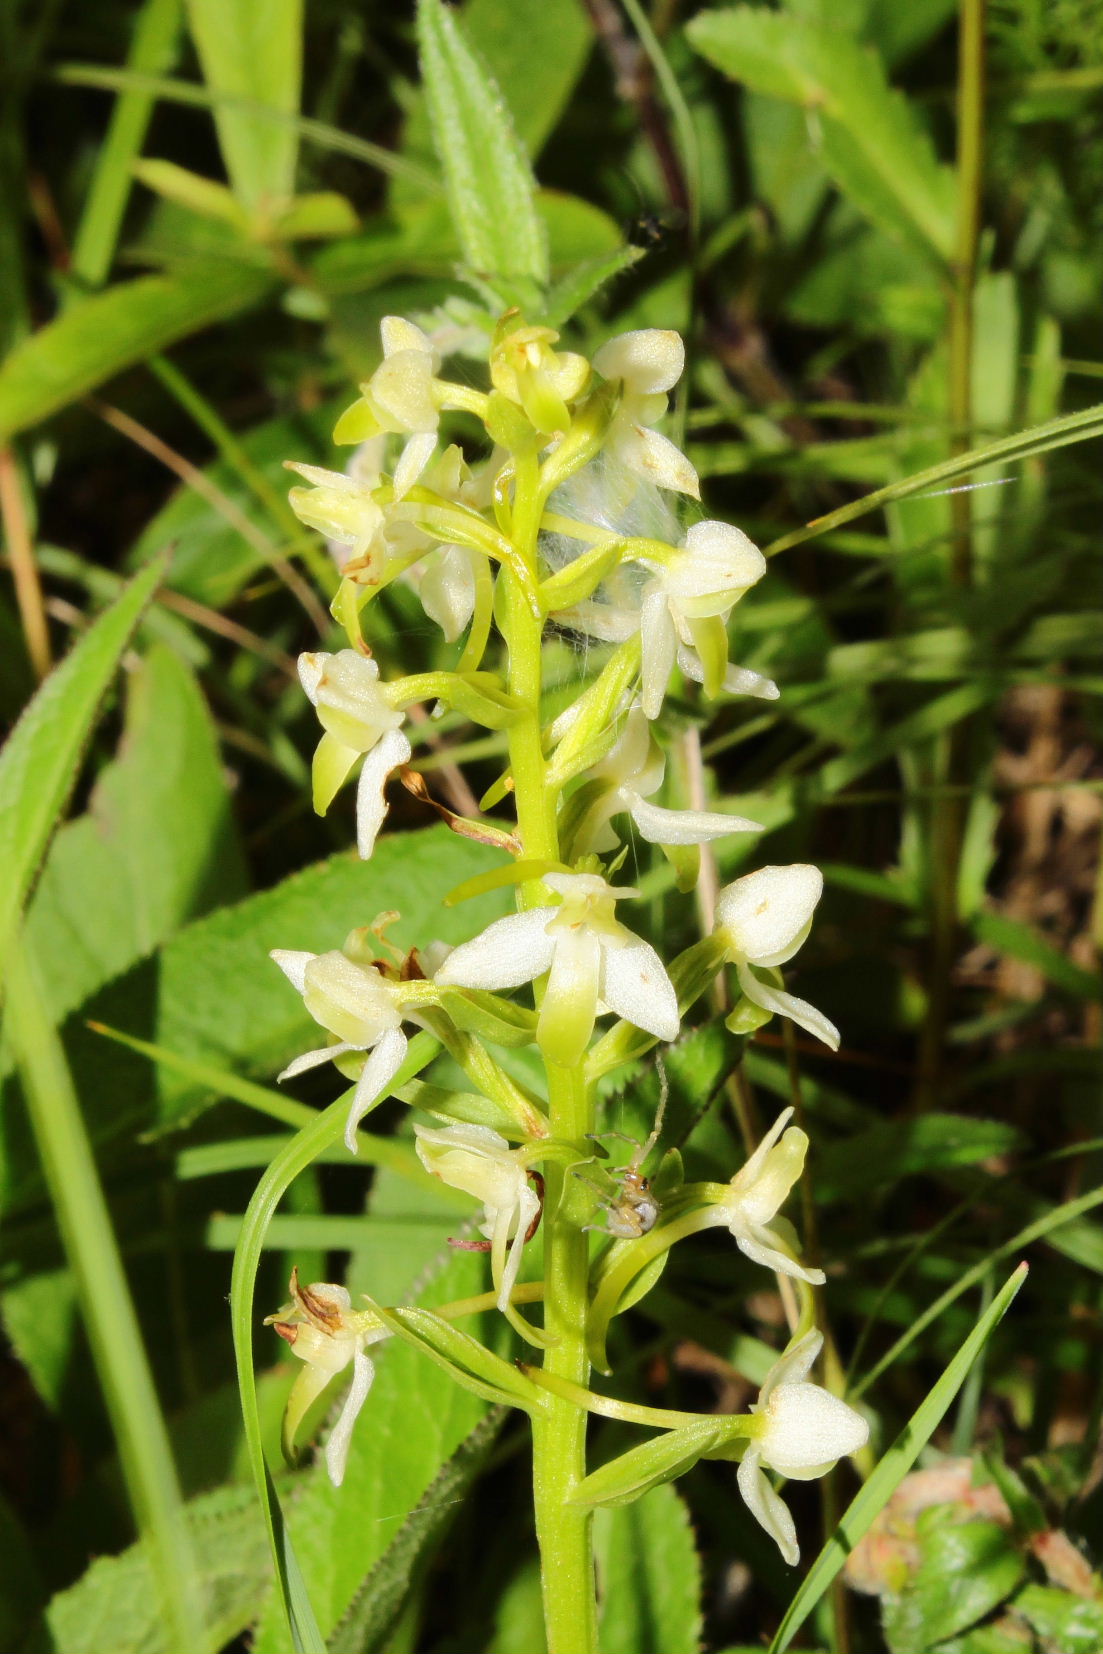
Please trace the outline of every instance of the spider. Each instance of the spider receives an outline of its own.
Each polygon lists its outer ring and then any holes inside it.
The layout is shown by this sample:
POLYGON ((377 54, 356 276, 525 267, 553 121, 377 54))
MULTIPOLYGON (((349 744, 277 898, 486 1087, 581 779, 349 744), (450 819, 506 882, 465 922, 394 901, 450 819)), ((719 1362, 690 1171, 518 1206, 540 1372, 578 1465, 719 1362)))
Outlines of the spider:
POLYGON ((653 1192, 650 1180, 642 1174, 642 1167, 659 1139, 669 1093, 669 1084, 661 1059, 657 1059, 660 1081, 660 1097, 652 1131, 644 1144, 618 1131, 588 1134, 595 1142, 605 1138, 615 1138, 633 1145, 634 1152, 627 1166, 612 1175, 619 1186, 616 1196, 602 1202, 606 1215, 606 1225, 587 1225, 583 1228, 609 1234, 618 1239, 636 1239, 648 1233, 655 1225, 660 1214, 660 1205, 653 1192))

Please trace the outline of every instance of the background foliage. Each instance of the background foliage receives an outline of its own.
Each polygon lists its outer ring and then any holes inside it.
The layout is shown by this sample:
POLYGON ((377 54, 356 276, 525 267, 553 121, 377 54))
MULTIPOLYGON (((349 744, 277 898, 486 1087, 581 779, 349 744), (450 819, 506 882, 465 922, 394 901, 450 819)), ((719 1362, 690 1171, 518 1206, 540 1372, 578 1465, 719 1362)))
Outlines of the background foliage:
MULTIPOLYGON (((761 1030, 732 1089, 733 1046, 708 1023, 671 1054, 668 1129, 697 1177, 727 1177, 743 1155, 736 1115, 766 1123, 797 1092, 814 1140, 804 1234, 825 1253, 831 1338, 886 1447, 923 1400, 1020 1254, 1032 1275, 936 1435, 927 1481, 898 1489, 893 1528, 856 1555, 802 1632, 809 1647, 957 1654, 1086 1653, 1103 1645, 1100 1500, 1099 955, 1099 537, 1098 296, 1103 284, 1103 18, 1097 0, 990 0, 986 66, 960 48, 953 0, 790 0, 780 7, 467 0, 461 27, 513 114, 516 148, 477 145, 480 79, 433 119, 448 135, 441 169, 417 76, 412 9, 285 0, 17 3, 0 20, 0 490, 6 563, 0 594, 0 716, 18 726, 0 760, 1 932, 11 969, 0 1143, 3 1454, 0 1458, 0 1641, 16 1650, 155 1650, 174 1646, 161 1594, 171 1579, 194 1646, 282 1648, 239 1420, 225 1301, 240 1212, 274 1150, 331 1095, 321 1077, 278 1096, 268 1082, 311 1031, 264 950, 337 947, 354 913, 402 908, 396 941, 455 940, 500 911, 493 897, 448 911, 442 897, 489 858, 401 796, 371 865, 350 860, 351 803, 316 821, 305 784, 313 732, 292 657, 328 634, 329 560, 285 506, 284 458, 334 462, 327 434, 353 383, 376 365, 379 317, 484 304, 457 266, 513 269, 522 303, 540 283, 579 349, 627 327, 677 327, 690 339, 688 441, 710 508, 782 554, 738 615, 737 659, 779 679, 780 702, 680 707, 680 729, 699 726, 713 793, 770 826, 720 851, 721 875, 761 861, 816 860, 829 885, 798 985, 845 1030, 838 1058, 761 1030), (1037 425, 951 493, 912 474, 1037 425), (955 109, 983 135, 983 167, 958 147, 955 109), (19 960, 11 926, 30 892, 19 960)), ((332 1649, 534 1652, 542 1636, 519 1435, 402 1348, 387 1348, 340 1493, 310 1464, 278 1478, 320 1625, 332 1649)), ((603 1646, 612 1654, 763 1645, 797 1586, 737 1502, 730 1467, 712 1464, 602 1519, 603 1646)), ((444 1245, 460 1219, 397 1131, 379 1138, 369 1185, 342 1152, 298 1180, 267 1235, 258 1307, 279 1305, 290 1265, 391 1302, 478 1290, 483 1264, 444 1245)), ((617 1323, 618 1369, 652 1405, 741 1408, 768 1367, 781 1309, 770 1292, 738 1311, 752 1272, 720 1244, 672 1264, 641 1315, 617 1323)), ((451 718, 419 732, 418 763, 444 798, 460 756, 478 793, 498 775, 502 749, 451 718)), ((437 637, 393 586, 373 611, 383 675, 437 665, 437 637)), ((807 1557, 856 1490, 844 1465, 825 1498, 793 1493, 807 1557)), ((658 1078, 644 1070, 608 1099, 608 1124, 647 1135, 658 1078)), ((271 1463, 289 1367, 258 1341, 271 1463)), ((677 922, 661 870, 640 864, 656 934, 677 922)), ((565 638, 558 670, 572 681, 589 663, 565 638)))

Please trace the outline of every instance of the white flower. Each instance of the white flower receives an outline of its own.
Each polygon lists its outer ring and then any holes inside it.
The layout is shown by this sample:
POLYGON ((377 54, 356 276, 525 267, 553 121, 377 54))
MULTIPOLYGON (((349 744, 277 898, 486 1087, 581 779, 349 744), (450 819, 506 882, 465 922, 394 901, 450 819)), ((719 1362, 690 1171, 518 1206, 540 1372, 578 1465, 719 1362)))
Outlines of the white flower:
POLYGON ((373 1382, 375 1368, 364 1348, 388 1335, 371 1311, 352 1311, 349 1292, 342 1286, 319 1282, 300 1289, 296 1269, 291 1278, 292 1307, 266 1320, 306 1365, 294 1383, 285 1408, 284 1437, 288 1446, 293 1445, 297 1428, 304 1415, 333 1377, 352 1363, 352 1382, 337 1421, 328 1438, 324 1454, 327 1471, 334 1486, 340 1486, 344 1476, 352 1430, 373 1382))
POLYGON ((387 981, 377 969, 350 959, 343 951, 335 950, 318 955, 307 951, 275 949, 269 955, 303 997, 306 1009, 321 1026, 336 1036, 336 1043, 299 1055, 278 1077, 282 1082, 324 1062, 354 1052, 370 1052, 355 1088, 345 1133, 345 1142, 351 1153, 357 1153, 356 1130, 361 1118, 380 1097, 386 1094, 407 1053, 408 1042, 400 1024, 410 1011, 404 1004, 401 985, 387 981))
POLYGON ((717 932, 726 941, 742 992, 750 1002, 769 1012, 786 1016, 836 1051, 841 1036, 833 1024, 808 1002, 762 981, 751 967, 776 968, 793 957, 809 933, 813 912, 822 894, 823 876, 816 867, 804 863, 782 867, 769 866, 740 878, 722 889, 716 902, 717 932))
POLYGON ((769 1371, 753 1411, 761 1420, 761 1431, 753 1438, 738 1468, 738 1485, 749 1510, 778 1545, 786 1562, 792 1566, 800 1560, 793 1518, 765 1474, 764 1465, 789 1479, 808 1480, 824 1474, 841 1458, 859 1450, 868 1441, 869 1429, 866 1420, 847 1404, 820 1387, 805 1380, 822 1347, 822 1334, 812 1331, 799 1340, 769 1371))
POLYGON ((326 536, 332 547, 348 548, 348 555, 337 559, 341 565, 349 561, 362 562, 376 574, 381 571, 388 547, 386 515, 372 495, 379 482, 379 477, 363 478, 313 465, 287 462, 289 467, 313 486, 307 488, 293 487, 288 494, 289 502, 301 522, 326 536))
POLYGON ((642 655, 641 680, 643 710, 650 719, 658 716, 675 663, 714 694, 722 688, 776 699, 776 684, 742 668, 731 674, 727 664, 726 622, 734 605, 766 572, 766 560, 745 534, 731 525, 705 520, 688 529, 683 547, 655 571, 643 590, 640 623, 642 655))
POLYGON ((613 902, 639 893, 631 889, 615 888, 596 875, 549 873, 543 881, 562 898, 561 905, 534 908, 494 922, 481 935, 455 949, 435 976, 437 984, 486 989, 513 988, 550 972, 538 1023, 538 1040, 543 1051, 560 1066, 571 1066, 582 1057, 600 1009, 608 1010, 665 1041, 676 1039, 680 1024, 675 990, 656 951, 614 919, 613 902))
POLYGON ((607 439, 607 447, 629 468, 663 488, 700 497, 699 479, 693 466, 675 445, 650 427, 666 412, 667 396, 683 372, 685 353, 680 335, 670 330, 644 329, 617 335, 600 348, 594 358, 594 367, 609 381, 622 381, 623 393, 607 439))
MULTIPOLYGON (((433 544, 422 531, 413 529, 429 549, 403 572, 402 579, 417 592, 426 613, 441 629, 447 642, 454 642, 469 623, 475 608, 479 575, 486 570, 486 558, 472 548, 450 543, 433 544)), ((467 466, 460 448, 452 444, 439 458, 425 482, 437 496, 480 512, 486 512, 492 504, 494 482, 505 458, 499 450, 475 473, 467 466)))
POLYGON ((760 831, 762 825, 746 818, 715 812, 667 809, 646 801, 662 786, 666 759, 650 734, 649 722, 637 705, 630 708, 620 736, 606 758, 588 771, 590 782, 607 786, 590 804, 574 837, 573 852, 576 856, 592 851, 605 852, 616 848, 618 841, 608 824, 613 815, 627 813, 646 842, 667 846, 699 845, 735 832, 760 831))
POLYGON ((357 836, 360 858, 369 859, 387 810, 383 789, 390 773, 411 758, 411 745, 402 730, 403 715, 390 705, 379 683, 379 664, 351 649, 335 653, 303 653, 299 658, 299 673, 303 688, 316 709, 324 731, 313 759, 313 796, 316 813, 323 815, 359 756, 364 756, 357 793, 357 836))
POLYGON ((793 1259, 789 1246, 771 1226, 802 1172, 808 1145, 807 1135, 797 1127, 784 1130, 794 1111, 790 1107, 782 1113, 740 1171, 731 1179, 730 1196, 718 1209, 718 1218, 726 1222, 741 1251, 752 1260, 778 1273, 800 1278, 811 1284, 821 1284, 826 1280, 822 1270, 805 1268, 793 1259))
POLYGON ((444 1128, 430 1128, 415 1124, 416 1151, 425 1169, 449 1185, 484 1202, 484 1218, 479 1230, 491 1243, 492 1276, 498 1292, 498 1308, 505 1313, 518 1275, 524 1246, 541 1206, 540 1196, 528 1178, 522 1150, 511 1150, 506 1139, 489 1127, 463 1123, 444 1128))
POLYGON ((342 414, 333 433, 336 443, 358 443, 382 431, 409 437, 393 472, 395 499, 401 499, 416 482, 433 454, 440 417, 434 394, 434 380, 440 365, 440 357, 427 336, 413 323, 395 316, 386 316, 381 323, 383 361, 361 389, 361 398, 342 414))

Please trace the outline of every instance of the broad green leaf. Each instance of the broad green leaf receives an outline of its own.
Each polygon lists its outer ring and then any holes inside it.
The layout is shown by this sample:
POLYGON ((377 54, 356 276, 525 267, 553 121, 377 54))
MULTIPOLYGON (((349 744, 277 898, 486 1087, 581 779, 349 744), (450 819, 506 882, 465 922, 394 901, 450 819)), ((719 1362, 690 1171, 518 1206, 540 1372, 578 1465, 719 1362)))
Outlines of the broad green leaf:
POLYGON ((13 929, 76 778, 81 756, 97 717, 98 710, 138 621, 166 571, 163 557, 152 563, 90 628, 62 663, 50 674, 24 712, 0 755, 0 865, 5 869, 0 891, 0 958, 6 953, 13 929))
POLYGON ((194 675, 167 647, 158 644, 127 674, 125 727, 117 758, 98 777, 86 814, 62 827, 53 844, 27 917, 27 934, 45 977, 51 1013, 59 1022, 107 981, 150 953, 184 923, 243 895, 246 871, 231 819, 229 794, 211 719, 194 675))
MULTIPOLYGON (((53 1597, 43 1618, 49 1647, 68 1654, 180 1654, 172 1643, 150 1564, 148 1546, 140 1541, 118 1556, 99 1556, 77 1583, 53 1597)), ((267 1568, 267 1542, 252 1488, 228 1487, 198 1497, 185 1508, 196 1561, 198 1585, 207 1613, 207 1631, 196 1625, 190 1646, 199 1654, 213 1654, 246 1631, 257 1612, 267 1568)))
MULTIPOLYGON (((189 20, 207 85, 213 93, 249 100, 290 117, 299 114, 302 46, 302 0, 187 0, 189 20)), ((215 105, 215 120, 227 172, 242 203, 252 209, 290 197, 294 190, 298 135, 294 126, 269 120, 264 115, 215 105)))
POLYGON ((457 17, 439 0, 418 0, 418 32, 424 88, 436 148, 444 172, 448 201, 465 259, 477 273, 492 282, 521 277, 542 284, 548 279, 547 239, 534 204, 535 184, 529 163, 513 127, 502 94, 466 40, 457 17))
POLYGON ((260 300, 272 285, 273 276, 262 266, 223 260, 165 275, 148 275, 117 285, 75 304, 18 345, 0 367, 0 442, 37 423, 91 391, 111 377, 178 340, 245 309, 260 300))
POLYGON ((369 1571, 345 1614, 327 1641, 328 1654, 380 1654, 407 1600, 422 1576, 443 1536, 459 1514, 458 1510, 483 1468, 507 1415, 504 1409, 492 1409, 478 1423, 443 1466, 374 1567, 369 1571))
POLYGON ((708 60, 755 91, 802 106, 821 130, 821 163, 858 208, 885 229, 906 239, 916 250, 947 263, 952 253, 954 222, 954 175, 938 163, 929 136, 909 103, 888 84, 879 55, 841 31, 800 22, 789 15, 743 6, 699 14, 686 28, 690 43, 708 60))
POLYGON ((929 1647, 966 1630, 1002 1603, 1021 1582, 1025 1564, 1008 1531, 992 1520, 961 1520, 956 1509, 935 1507, 921 1514, 918 1523, 919 1565, 899 1597, 888 1599, 884 1612, 885 1634, 895 1654, 924 1654, 929 1647))
POLYGON ((848 1507, 835 1531, 816 1558, 793 1599, 770 1646, 769 1654, 783 1654, 842 1568, 846 1560, 912 1466, 948 1410, 975 1361, 1025 1281, 1028 1266, 1020 1264, 956 1352, 948 1366, 848 1507))
POLYGON ((664 1484, 630 1506, 595 1515, 595 1533, 600 1611, 601 1654, 697 1654, 701 1644, 701 1571, 688 1512, 676 1489, 664 1484))
MULTIPOLYGON (((377 1369, 375 1383, 354 1430, 344 1484, 333 1489, 320 1462, 302 1477, 286 1517, 320 1626, 328 1636, 357 1600, 364 1581, 469 1433, 483 1415, 486 1406, 411 1346, 393 1339, 373 1350, 377 1369)), ((431 1303, 480 1291, 483 1260, 468 1254, 455 1254, 424 1298, 431 1303)), ((258 1654, 287 1654, 283 1621, 272 1603, 264 1612, 254 1646, 258 1654)))
POLYGON ((1028 1583, 1016 1596, 1012 1605, 1015 1613, 1026 1619, 1039 1637, 1058 1654, 1095 1654, 1103 1645, 1103 1603, 1098 1599, 1088 1599, 1054 1587, 1028 1583))
POLYGON ((1023 1147, 1023 1136, 1017 1128, 1005 1122, 975 1119, 947 1113, 933 1113, 919 1117, 882 1122, 842 1141, 821 1145, 816 1151, 815 1178, 817 1199, 829 1200, 850 1199, 871 1187, 872 1168, 876 1168, 876 1186, 880 1194, 902 1177, 942 1171, 953 1167, 976 1164, 995 1156, 1011 1154, 1023 1147))

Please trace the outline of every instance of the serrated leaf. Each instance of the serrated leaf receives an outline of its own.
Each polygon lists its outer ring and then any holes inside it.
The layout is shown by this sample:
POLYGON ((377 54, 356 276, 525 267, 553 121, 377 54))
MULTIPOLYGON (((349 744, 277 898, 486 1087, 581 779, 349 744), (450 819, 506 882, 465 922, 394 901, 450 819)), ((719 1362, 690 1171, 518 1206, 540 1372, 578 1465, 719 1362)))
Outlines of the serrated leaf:
MULTIPOLYGON (((66 1654, 176 1654, 146 1544, 138 1543, 119 1555, 98 1558, 76 1584, 54 1596, 45 1613, 43 1627, 30 1643, 30 1651, 48 1648, 66 1654)), ((230 1487, 200 1497, 185 1506, 196 1563, 198 1584, 207 1610, 207 1634, 196 1626, 195 1654, 213 1653, 244 1631, 256 1615, 268 1570, 267 1542, 252 1488, 230 1487)))
POLYGON ((604 1654, 699 1654, 702 1625, 700 1605, 701 1571, 688 1512, 674 1487, 662 1486, 626 1509, 599 1513, 595 1520, 595 1550, 597 1555, 601 1647, 604 1654))
POLYGON ((232 102, 216 102, 214 116, 224 161, 236 195, 251 210, 290 196, 294 188, 299 132, 292 118, 299 114, 302 44, 302 0, 188 0, 188 18, 208 88, 222 98, 263 108, 234 107, 232 102))
POLYGON ((445 1463, 388 1548, 364 1580, 340 1623, 327 1641, 328 1654, 379 1654, 411 1593, 440 1542, 457 1515, 457 1508, 482 1470, 507 1415, 506 1409, 493 1409, 484 1416, 445 1463))
POLYGON ((1012 1602, 1014 1613, 1023 1617, 1054 1654, 1096 1654, 1103 1645, 1103 1601, 1084 1598, 1053 1587, 1027 1583, 1012 1602))
POLYGON ((272 286, 273 276, 265 267, 223 259, 169 274, 143 276, 77 302, 14 348, 0 367, 0 442, 38 423, 125 369, 212 323, 235 314, 259 301, 272 286))
POLYGON ((701 13, 686 26, 692 46, 721 70, 756 91, 800 105, 823 132, 819 158, 839 186, 861 210, 883 228, 906 239, 917 250, 948 263, 952 253, 954 221, 954 175, 938 163, 929 137, 910 104, 888 84, 879 55, 840 30, 809 24, 790 15, 744 6, 701 13))
POLYGON ((458 18, 439 0, 418 0, 418 34, 424 87, 435 146, 444 172, 447 197, 464 257, 478 275, 491 282, 526 278, 543 286, 549 276, 546 236, 535 205, 535 185, 528 159, 513 127, 502 93, 464 36, 458 18))
POLYGON ((64 661, 49 675, 19 720, 0 756, 0 864, 5 870, 0 892, 0 956, 6 953, 15 924, 75 780, 85 744, 96 721, 99 706, 137 624, 166 570, 161 558, 142 573, 84 635, 64 661))

